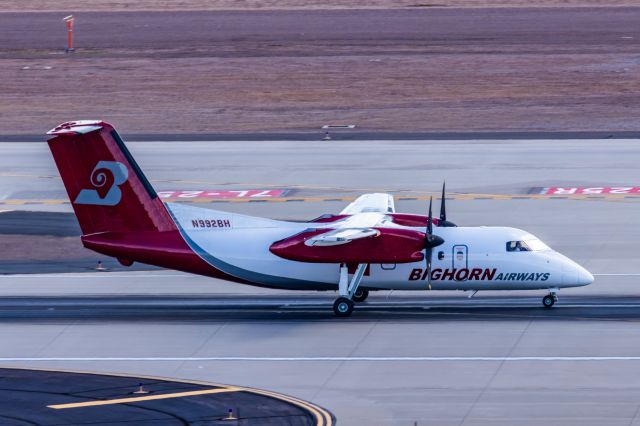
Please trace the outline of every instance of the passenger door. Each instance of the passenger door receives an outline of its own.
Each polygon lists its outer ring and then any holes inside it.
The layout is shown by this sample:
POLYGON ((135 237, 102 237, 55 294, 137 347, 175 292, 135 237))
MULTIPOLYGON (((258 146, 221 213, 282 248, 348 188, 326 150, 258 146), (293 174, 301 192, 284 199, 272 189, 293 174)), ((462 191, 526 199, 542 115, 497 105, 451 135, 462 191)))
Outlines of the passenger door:
POLYGON ((468 269, 468 247, 465 245, 454 245, 452 251, 453 249, 452 267, 456 270, 464 269, 468 269))

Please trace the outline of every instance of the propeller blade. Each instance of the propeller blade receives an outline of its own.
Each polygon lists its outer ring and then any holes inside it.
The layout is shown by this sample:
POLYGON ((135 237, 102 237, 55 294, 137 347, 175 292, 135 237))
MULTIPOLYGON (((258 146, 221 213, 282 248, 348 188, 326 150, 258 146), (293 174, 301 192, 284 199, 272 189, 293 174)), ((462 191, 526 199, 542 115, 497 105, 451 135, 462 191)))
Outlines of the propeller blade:
POLYGON ((427 233, 427 235, 433 234, 432 233, 432 197, 430 197, 430 199, 428 211, 427 233))
POLYGON ((431 263, 432 250, 431 246, 432 226, 432 197, 430 197, 428 211, 427 226, 425 238, 425 264, 427 275, 427 282, 430 290, 431 278, 431 263))
POLYGON ((445 189, 445 182, 443 182, 442 191, 441 201, 440 212, 440 217, 439 215, 440 222, 446 222, 446 210, 445 189))
POLYGON ((431 290, 431 280, 432 260, 432 248, 428 247, 426 250, 427 252, 425 258, 426 256, 426 261, 427 279, 428 289, 431 290))
POLYGON ((446 199, 445 182, 443 182, 441 201, 440 213, 438 226, 441 227, 456 227, 457 225, 451 222, 447 221, 446 216, 446 199))
POLYGON ((427 280, 428 288, 431 289, 431 281, 432 259, 433 248, 438 246, 444 243, 444 241, 441 237, 432 234, 433 230, 432 203, 432 197, 430 197, 428 212, 427 224, 424 242, 425 246, 425 259, 427 276, 427 280))

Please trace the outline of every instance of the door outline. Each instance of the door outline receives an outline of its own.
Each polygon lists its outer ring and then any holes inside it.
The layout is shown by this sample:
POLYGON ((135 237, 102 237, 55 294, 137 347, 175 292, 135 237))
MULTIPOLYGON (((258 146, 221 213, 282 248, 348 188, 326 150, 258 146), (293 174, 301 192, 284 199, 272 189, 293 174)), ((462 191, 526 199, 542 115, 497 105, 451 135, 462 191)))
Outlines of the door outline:
MULTIPOLYGON (((456 265, 458 265, 463 261, 457 261, 456 259, 456 255, 459 250, 463 252, 462 253, 464 258, 464 269, 468 269, 468 246, 463 244, 457 244, 459 245, 454 245, 452 248, 452 267, 454 270, 459 268, 456 268, 456 265)), ((465 280, 460 280, 463 281, 467 281, 465 280)))

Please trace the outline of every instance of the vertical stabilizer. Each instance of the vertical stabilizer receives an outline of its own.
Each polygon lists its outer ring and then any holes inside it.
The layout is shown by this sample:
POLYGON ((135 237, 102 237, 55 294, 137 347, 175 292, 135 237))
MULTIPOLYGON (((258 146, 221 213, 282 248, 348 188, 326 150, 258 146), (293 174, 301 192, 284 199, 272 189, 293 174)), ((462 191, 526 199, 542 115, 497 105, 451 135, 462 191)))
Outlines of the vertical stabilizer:
POLYGON ((84 235, 100 232, 122 232, 167 231, 176 229, 174 224, 164 205, 117 133, 110 124, 100 121, 86 121, 65 122, 47 133, 53 137, 47 141, 84 235))

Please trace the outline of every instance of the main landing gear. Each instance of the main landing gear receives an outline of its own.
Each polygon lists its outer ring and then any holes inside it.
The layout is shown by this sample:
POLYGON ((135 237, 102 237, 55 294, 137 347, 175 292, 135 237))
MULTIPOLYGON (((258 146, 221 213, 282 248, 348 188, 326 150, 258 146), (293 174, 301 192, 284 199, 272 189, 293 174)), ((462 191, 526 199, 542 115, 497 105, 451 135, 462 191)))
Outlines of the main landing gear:
POLYGON ((369 291, 365 289, 358 288, 354 293, 352 299, 355 302, 359 303, 364 302, 367 298, 369 294, 369 291))
POLYGON ((348 268, 346 264, 340 264, 340 279, 338 287, 340 297, 338 297, 334 303, 333 308, 335 315, 339 317, 346 317, 350 316, 354 308, 354 301, 361 302, 365 300, 368 295, 368 291, 363 289, 358 289, 364 275, 367 265, 368 264, 359 264, 350 282, 349 280, 348 273, 348 268))
POLYGON ((334 303, 333 308, 335 315, 341 317, 345 317, 350 316, 353 311, 354 307, 354 302, 346 297, 339 297, 334 303))
POLYGON ((558 299, 556 293, 556 291, 552 290, 551 289, 549 294, 543 297, 542 302, 543 306, 546 308, 551 308, 555 303, 558 299))

